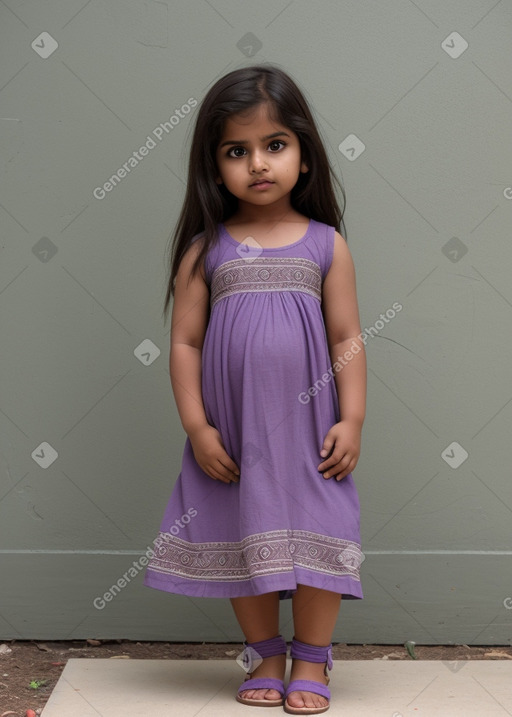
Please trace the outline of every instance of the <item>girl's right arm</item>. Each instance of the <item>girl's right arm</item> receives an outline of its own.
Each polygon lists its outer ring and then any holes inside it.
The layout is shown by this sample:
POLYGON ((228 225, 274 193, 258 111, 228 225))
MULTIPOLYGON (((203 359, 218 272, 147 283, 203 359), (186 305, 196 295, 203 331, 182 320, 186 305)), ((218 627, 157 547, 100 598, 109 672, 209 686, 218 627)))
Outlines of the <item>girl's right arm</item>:
POLYGON ((189 437, 197 463, 211 477, 227 483, 232 481, 238 482, 239 471, 237 466, 225 450, 219 432, 207 422, 202 396, 201 381, 202 349, 208 321, 209 299, 209 290, 205 279, 203 265, 195 276, 190 278, 192 266, 200 249, 201 239, 197 239, 184 255, 176 276, 170 335, 170 352, 169 367, 172 387, 182 425, 189 437))

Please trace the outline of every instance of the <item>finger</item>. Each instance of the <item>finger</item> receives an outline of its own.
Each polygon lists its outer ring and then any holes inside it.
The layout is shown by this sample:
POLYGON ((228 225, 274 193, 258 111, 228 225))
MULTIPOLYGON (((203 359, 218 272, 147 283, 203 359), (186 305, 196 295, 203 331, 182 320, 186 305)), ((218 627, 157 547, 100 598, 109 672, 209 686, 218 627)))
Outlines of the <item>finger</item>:
POLYGON ((333 453, 329 458, 320 463, 318 467, 319 471, 323 472, 333 466, 337 465, 340 459, 340 456, 343 456, 343 453, 337 454, 339 453, 333 453))
POLYGON ((330 457, 320 464, 319 469, 322 473, 330 470, 331 475, 333 474, 333 470, 342 460, 346 454, 344 449, 338 447, 333 453, 330 457))
MULTIPOLYGON (((219 473, 229 482, 239 482, 239 475, 229 468, 224 462, 219 459, 217 468, 219 473)), ((232 460, 228 458, 230 464, 233 464, 236 469, 236 464, 234 464, 232 460)))
POLYGON ((335 477, 336 481, 339 482, 342 480, 351 473, 351 469, 348 469, 346 470, 335 477))
POLYGON ((240 475, 240 471, 236 463, 231 459, 227 453, 226 454, 226 460, 222 461, 223 465, 235 476, 239 476, 240 475))
POLYGON ((340 472, 333 476, 334 477, 336 481, 340 481, 348 475, 351 471, 350 467, 350 463, 345 469, 340 471, 340 472))
POLYGON ((222 482, 226 483, 230 482, 218 469, 215 465, 207 465, 203 467, 204 472, 210 477, 215 480, 219 480, 222 482))
POLYGON ((211 471, 212 470, 208 471, 208 474, 212 479, 220 481, 225 483, 229 483, 230 481, 217 472, 211 471))
POLYGON ((323 473, 324 478, 329 478, 335 476, 341 472, 350 465, 352 459, 351 455, 347 453, 342 457, 336 461, 326 470, 323 473))
POLYGON ((355 458, 353 458, 344 470, 343 470, 336 476, 336 480, 339 481, 341 480, 350 474, 354 468, 357 462, 355 458))
POLYGON ((320 453, 321 457, 325 458, 330 452, 335 442, 335 441, 328 433, 325 438, 321 448, 320 453))

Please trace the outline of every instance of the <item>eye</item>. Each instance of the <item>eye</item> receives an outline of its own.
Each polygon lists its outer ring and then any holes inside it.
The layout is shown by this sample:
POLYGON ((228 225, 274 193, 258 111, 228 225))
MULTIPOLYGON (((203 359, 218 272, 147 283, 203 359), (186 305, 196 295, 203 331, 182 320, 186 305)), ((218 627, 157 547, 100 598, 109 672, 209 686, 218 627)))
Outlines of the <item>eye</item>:
POLYGON ((231 157, 243 157, 246 150, 243 147, 239 146, 238 147, 234 147, 229 150, 228 152, 228 156, 231 157))
POLYGON ((278 151, 282 148, 286 146, 286 143, 281 140, 273 140, 269 145, 269 149, 274 152, 278 151))

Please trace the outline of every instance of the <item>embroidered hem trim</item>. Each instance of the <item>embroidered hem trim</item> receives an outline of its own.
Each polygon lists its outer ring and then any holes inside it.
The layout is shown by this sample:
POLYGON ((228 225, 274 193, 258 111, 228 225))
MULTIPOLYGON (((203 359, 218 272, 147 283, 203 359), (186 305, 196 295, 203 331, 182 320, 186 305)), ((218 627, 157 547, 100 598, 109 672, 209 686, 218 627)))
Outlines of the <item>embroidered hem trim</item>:
POLYGON ((307 293, 321 301, 322 276, 320 267, 315 262, 308 259, 297 257, 260 257, 230 260, 215 269, 212 276, 210 304, 211 308, 222 298, 241 292, 284 291, 299 291, 307 293))
POLYGON ((239 542, 225 542, 191 543, 167 533, 159 533, 153 555, 147 567, 157 573, 174 575, 200 581, 245 581, 252 578, 292 571, 295 566, 334 576, 349 576, 359 581, 359 569, 363 556, 359 545, 351 541, 321 535, 307 531, 295 530, 278 530, 249 536, 239 542))

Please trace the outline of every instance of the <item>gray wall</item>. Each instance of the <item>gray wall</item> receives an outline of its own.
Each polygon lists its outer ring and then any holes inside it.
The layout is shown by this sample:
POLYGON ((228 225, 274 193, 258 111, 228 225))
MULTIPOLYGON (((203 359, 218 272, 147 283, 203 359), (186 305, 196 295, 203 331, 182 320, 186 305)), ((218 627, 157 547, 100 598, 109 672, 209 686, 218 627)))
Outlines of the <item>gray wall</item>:
MULTIPOLYGON (((183 197, 188 145, 194 114, 179 109, 192 98, 200 101, 213 81, 230 70, 260 61, 276 62, 298 80, 313 105, 334 166, 347 190, 346 228, 357 271, 362 327, 368 329, 369 395, 362 456, 355 474, 362 506, 364 600, 344 603, 334 639, 344 642, 505 644, 511 642, 511 450, 512 381, 510 369, 512 161, 510 48, 512 3, 489 0, 359 2, 330 0, 146 2, 113 0, 7 3, 1 3, 0 131, 2 140, 0 313, 2 348, 0 515, 0 633, 3 638, 112 638, 239 641, 242 636, 227 601, 179 597, 142 587, 142 570, 101 610, 93 605, 152 544, 179 469, 185 436, 175 407, 168 374, 169 325, 162 321, 166 245, 183 197), (110 192, 97 192, 151 136, 155 143, 110 192), (157 130, 174 115, 170 131, 157 130)), ((282 605, 284 635, 291 638, 290 605, 282 605)))

